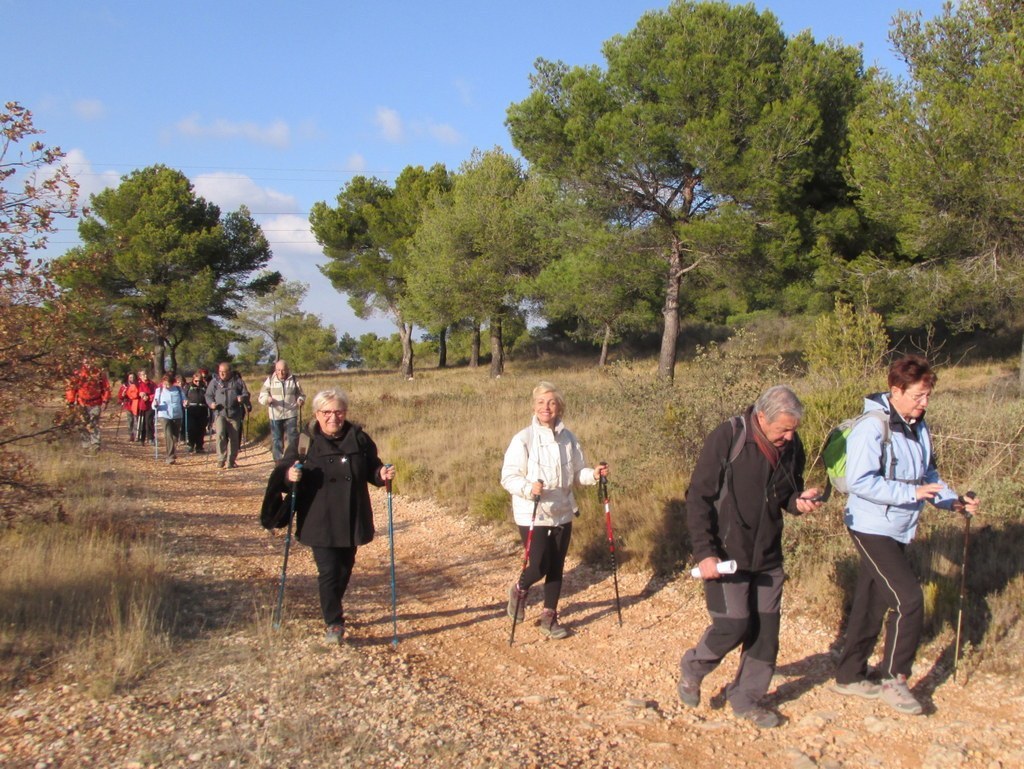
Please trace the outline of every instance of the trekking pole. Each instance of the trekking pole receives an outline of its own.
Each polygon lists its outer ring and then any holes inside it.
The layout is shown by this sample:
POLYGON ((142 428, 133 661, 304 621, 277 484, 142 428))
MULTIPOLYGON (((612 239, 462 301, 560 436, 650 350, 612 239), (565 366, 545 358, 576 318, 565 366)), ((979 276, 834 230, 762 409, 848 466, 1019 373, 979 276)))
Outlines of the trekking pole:
MULTIPOLYGON (((397 593, 394 550, 393 500, 392 485, 392 479, 388 478, 385 482, 387 497, 388 521, 388 535, 389 539, 391 594, 393 629, 393 646, 397 647, 398 643, 397 624, 397 593)), ((392 465, 385 465, 389 469, 392 465)))
MULTIPOLYGON (((292 527, 296 509, 297 489, 298 483, 293 481, 290 498, 290 510, 284 546, 284 554, 277 601, 273 617, 272 625, 275 630, 280 629, 285 587, 286 577, 289 554, 292 537, 292 527)), ((303 463, 297 462, 293 467, 301 471, 303 463)))
POLYGON ((154 429, 153 429, 154 455, 155 460, 159 460, 159 419, 154 408, 153 417, 154 429))
POLYGON ((603 502, 605 514, 605 520, 606 532, 609 545, 613 576, 613 581, 615 593, 616 609, 620 628, 622 624, 621 606, 620 601, 619 590, 617 582, 617 565, 610 504, 608 493, 608 487, 607 478, 604 474, 599 477, 599 495, 603 502))
POLYGON ((509 647, 513 645, 516 627, 522 603, 525 599, 523 592, 520 588, 519 583, 523 572, 528 568, 530 551, 534 530, 534 525, 541 496, 538 494, 533 497, 534 504, 524 550, 524 554, 521 575, 517 578, 515 587, 516 591, 516 603, 515 608, 509 641, 509 647))
POLYGON ((975 492, 970 491, 958 500, 959 510, 965 519, 963 551, 961 569, 961 579, 954 654, 953 677, 954 683, 956 680, 960 651, 962 623, 966 592, 966 578, 968 561, 970 526, 972 515, 965 507, 967 498, 973 500, 976 496, 975 492))

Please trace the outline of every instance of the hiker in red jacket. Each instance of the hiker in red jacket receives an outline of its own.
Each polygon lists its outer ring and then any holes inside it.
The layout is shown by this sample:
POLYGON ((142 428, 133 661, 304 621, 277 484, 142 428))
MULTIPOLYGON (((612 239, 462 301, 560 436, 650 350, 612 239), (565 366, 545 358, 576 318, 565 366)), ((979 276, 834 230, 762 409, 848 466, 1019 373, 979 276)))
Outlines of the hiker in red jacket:
POLYGON ((143 369, 138 372, 138 381, 135 387, 135 395, 132 406, 137 419, 137 438, 144 446, 147 440, 154 441, 154 413, 152 408, 154 395, 156 390, 156 384, 150 379, 147 371, 143 369))
POLYGON ((111 390, 109 380, 105 372, 86 358, 82 365, 72 376, 68 383, 66 391, 66 400, 68 405, 79 410, 83 428, 82 444, 95 450, 100 448, 100 435, 99 422, 102 411, 110 399, 111 390))

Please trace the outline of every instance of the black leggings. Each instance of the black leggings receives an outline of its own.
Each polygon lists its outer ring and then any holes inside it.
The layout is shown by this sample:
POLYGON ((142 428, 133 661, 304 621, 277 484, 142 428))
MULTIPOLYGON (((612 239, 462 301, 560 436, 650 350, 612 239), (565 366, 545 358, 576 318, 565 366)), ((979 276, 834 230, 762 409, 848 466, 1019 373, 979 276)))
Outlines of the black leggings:
POLYGON ((344 617, 342 601, 350 580, 355 561, 357 547, 323 547, 313 546, 312 550, 314 559, 318 569, 318 586, 322 615, 326 625, 340 624, 344 622, 344 617))
MULTIPOLYGON (((560 526, 553 527, 543 526, 534 526, 527 567, 521 574, 518 581, 520 589, 526 589, 544 578, 544 609, 556 610, 561 590, 564 564, 571 537, 572 523, 560 526)), ((518 526, 525 547, 530 530, 530 526, 518 526)))

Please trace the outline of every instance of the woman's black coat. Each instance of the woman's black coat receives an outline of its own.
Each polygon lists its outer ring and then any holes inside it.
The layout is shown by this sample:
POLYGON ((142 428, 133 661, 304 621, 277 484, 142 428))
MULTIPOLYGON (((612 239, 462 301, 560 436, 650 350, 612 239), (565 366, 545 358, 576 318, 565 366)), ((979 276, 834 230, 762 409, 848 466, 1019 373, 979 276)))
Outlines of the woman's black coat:
MULTIPOLYGON (((315 422, 311 432, 309 449, 303 463, 296 501, 297 524, 296 537, 305 545, 316 547, 357 547, 371 542, 375 532, 368 483, 383 487, 380 472, 383 465, 374 442, 357 426, 345 421, 339 439, 331 439, 323 435, 315 422)), ((270 476, 263 506, 289 504, 291 485, 286 478, 287 469, 296 462, 297 456, 293 454, 282 459, 270 476)))

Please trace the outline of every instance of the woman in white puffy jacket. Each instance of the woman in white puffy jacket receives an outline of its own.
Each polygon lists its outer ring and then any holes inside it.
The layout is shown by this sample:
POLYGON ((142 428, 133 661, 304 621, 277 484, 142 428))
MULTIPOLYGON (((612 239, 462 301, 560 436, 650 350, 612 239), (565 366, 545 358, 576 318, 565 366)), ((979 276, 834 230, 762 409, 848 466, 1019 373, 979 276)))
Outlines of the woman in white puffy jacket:
POLYGON ((607 465, 603 462, 596 468, 587 467, 579 440, 563 425, 562 418, 565 412, 565 399, 553 384, 541 381, 532 392, 533 419, 531 425, 514 436, 505 454, 501 476, 501 484, 511 495, 514 518, 525 546, 529 542, 526 567, 510 587, 508 611, 510 617, 524 618, 527 593, 530 587, 544 578, 544 595, 540 626, 541 634, 559 640, 569 633, 557 620, 557 606, 561 591, 564 563, 570 542, 573 519, 578 510, 573 493, 574 484, 595 485, 600 475, 607 475, 607 465))

